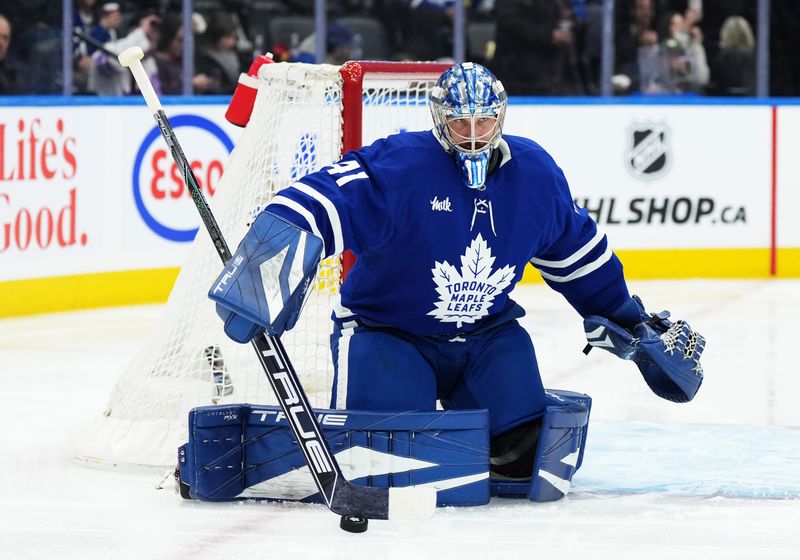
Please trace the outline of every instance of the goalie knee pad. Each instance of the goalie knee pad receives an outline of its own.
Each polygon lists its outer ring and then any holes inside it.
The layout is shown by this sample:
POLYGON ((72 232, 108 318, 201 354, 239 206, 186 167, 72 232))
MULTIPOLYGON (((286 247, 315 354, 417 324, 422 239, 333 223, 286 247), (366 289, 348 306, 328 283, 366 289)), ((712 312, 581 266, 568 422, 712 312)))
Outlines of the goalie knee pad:
MULTIPOLYGON (((581 466, 585 447, 591 403, 591 398, 587 395, 570 391, 546 390, 548 404, 543 415, 539 421, 539 431, 532 456, 533 465, 528 477, 524 480, 512 480, 502 477, 494 477, 491 482, 493 496, 513 498, 526 497, 532 501, 543 502, 558 500, 568 493, 573 475, 581 466)), ((503 472, 493 467, 493 474, 503 472)))
MULTIPOLYGON (((482 410, 408 413, 337 410, 316 410, 324 435, 346 478, 356 484, 378 487, 428 486, 437 489, 437 504, 441 506, 483 505, 489 501, 488 411, 482 410)), ((182 496, 207 501, 224 501, 246 499, 320 501, 319 495, 302 453, 279 406, 232 405, 198 407, 189 412, 189 441, 179 449, 177 479, 182 496)))

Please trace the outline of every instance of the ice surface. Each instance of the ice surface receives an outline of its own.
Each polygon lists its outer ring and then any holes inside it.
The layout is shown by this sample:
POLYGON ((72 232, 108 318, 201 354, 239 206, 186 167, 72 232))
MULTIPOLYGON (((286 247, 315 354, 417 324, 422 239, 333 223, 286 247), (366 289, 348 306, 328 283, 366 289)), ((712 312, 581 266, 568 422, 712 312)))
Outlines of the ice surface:
POLYGON ((185 502, 169 490, 156 490, 160 476, 85 469, 69 461, 70 440, 80 427, 104 409, 111 386, 160 312, 160 306, 133 307, 0 320, 0 347, 3 369, 0 420, 3 431, 0 459, 0 557, 4 559, 79 559, 83 560, 216 558, 425 559, 563 558, 636 559, 800 559, 800 421, 796 323, 800 312, 800 281, 699 281, 631 283, 652 312, 665 307, 703 333, 709 341, 703 358, 706 380, 694 402, 680 405, 662 401, 649 392, 634 365, 597 350, 581 355, 584 342, 580 319, 559 296, 543 286, 518 287, 517 299, 530 311, 524 322, 533 334, 545 386, 587 392, 594 400, 585 461, 566 500, 549 504, 497 499, 485 507, 440 509, 426 522, 371 522, 369 532, 358 536, 340 531, 337 518, 319 505, 252 503, 216 504, 185 502))

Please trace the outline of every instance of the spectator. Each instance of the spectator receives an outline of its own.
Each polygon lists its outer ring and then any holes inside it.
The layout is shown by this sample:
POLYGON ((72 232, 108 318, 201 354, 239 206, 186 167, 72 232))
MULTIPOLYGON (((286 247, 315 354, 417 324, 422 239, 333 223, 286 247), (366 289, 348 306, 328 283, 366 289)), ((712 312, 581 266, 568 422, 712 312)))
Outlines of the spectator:
POLYGON ((565 18, 560 0, 503 0, 495 6, 497 24, 496 49, 493 64, 495 72, 511 95, 555 95, 574 94, 576 87, 574 76, 574 58, 575 46, 571 20, 565 18))
POLYGON ((720 31, 720 37, 719 50, 713 60, 711 68, 712 83, 709 94, 725 96, 749 96, 755 93, 754 56, 755 41, 752 30, 746 19, 740 16, 730 16, 724 22, 720 31))
POLYGON ((455 12, 453 0, 409 0, 407 26, 404 32, 405 51, 411 60, 435 60, 450 57, 452 50, 452 37, 453 29, 452 22, 455 12))
MULTIPOLYGON (((132 85, 130 73, 127 68, 122 67, 114 56, 110 55, 103 51, 97 50, 91 57, 92 63, 89 75, 88 90, 99 95, 116 96, 130 94, 132 90, 132 85)), ((126 37, 104 44, 107 50, 118 53, 132 47, 137 46, 146 52, 150 51, 157 41, 159 20, 158 16, 150 15, 141 19, 138 26, 131 31, 126 37)), ((150 57, 142 61, 149 76, 155 75, 157 71, 154 60, 150 57)))
MULTIPOLYGON (((351 59, 358 59, 362 57, 353 54, 354 36, 348 27, 339 22, 333 22, 328 25, 326 33, 326 63, 331 64, 340 65, 351 59)), ((316 38, 313 32, 301 42, 297 49, 297 53, 291 58, 291 61, 298 62, 315 63, 315 42, 316 38)))
MULTIPOLYGON (((169 12, 162 18, 161 29, 156 48, 155 60, 157 71, 157 78, 154 82, 154 86, 159 93, 163 94, 174 95, 183 93, 183 41, 184 35, 181 16, 175 13, 169 12)), ((206 91, 214 85, 214 81, 205 74, 199 73, 193 76, 192 83, 194 90, 201 92, 206 91)), ((202 17, 194 13, 193 22, 196 31, 204 29, 205 25, 204 21, 198 25, 198 19, 202 17)))
POLYGON ((82 30, 83 31, 88 32, 95 22, 95 16, 94 12, 96 0, 75 0, 73 16, 73 26, 82 30))
POLYGON ((666 30, 662 44, 662 55, 666 57, 666 64, 667 74, 664 84, 666 91, 675 93, 688 92, 701 92, 708 83, 709 79, 709 68, 707 63, 705 50, 702 43, 702 32, 696 24, 702 16, 698 13, 693 13, 690 9, 687 17, 677 12, 671 13, 668 17, 666 30))
POLYGON ((585 37, 585 6, 582 0, 556 0, 559 10, 558 31, 566 31, 566 40, 559 44, 558 57, 556 61, 553 88, 553 93, 557 95, 584 95, 589 91, 588 79, 583 59, 579 54, 584 45, 585 37))
POLYGON ((411 60, 411 55, 405 52, 405 38, 409 28, 409 15, 410 9, 408 4, 408 0, 382 0, 375 3, 374 8, 375 15, 381 22, 387 30, 390 47, 393 53, 392 59, 405 60, 411 60))
POLYGON ((11 39, 11 25, 6 17, 0 14, 0 95, 14 94, 17 90, 17 72, 10 62, 8 56, 11 39))
POLYGON ((602 0, 587 0, 583 8, 584 14, 584 28, 581 55, 586 72, 590 90, 589 94, 596 94, 599 87, 602 61, 603 7, 602 0))
MULTIPOLYGON (((73 83, 77 92, 82 93, 86 93, 89 88, 88 83, 92 65, 90 46, 74 37, 73 66, 73 83)), ((94 9, 97 0, 76 0, 74 4, 73 17, 73 27, 88 34, 95 22, 94 9)))
POLYGON ((688 57, 690 66, 690 76, 691 86, 694 91, 702 92, 709 82, 710 74, 704 42, 704 37, 699 24, 703 17, 703 13, 700 9, 689 6, 684 15, 683 27, 678 34, 678 38, 682 43, 688 57))
POLYGON ((619 84, 618 93, 626 93, 629 89, 634 91, 652 89, 652 85, 661 73, 660 67, 661 63, 658 45, 659 39, 655 27, 655 6, 653 0, 635 0, 626 17, 620 20, 620 27, 617 31, 616 40, 616 75, 614 79, 615 84, 619 84))
POLYGON ((169 12, 162 18, 159 38, 156 46, 155 61, 157 69, 157 80, 154 80, 154 87, 159 94, 181 94, 183 90, 182 64, 183 54, 183 41, 184 35, 180 15, 169 12))
POLYGON ((18 92, 28 94, 62 94, 62 33, 60 25, 62 20, 60 6, 46 0, 39 0, 38 2, 24 5, 28 17, 22 20, 22 24, 14 27, 14 38, 13 42, 14 60, 20 63, 19 69, 24 67, 24 72, 18 71, 17 76, 18 92))
MULTIPOLYGON (((751 27, 755 25, 756 19, 757 3, 752 0, 715 0, 703 2, 703 17, 700 23, 705 40, 705 47, 709 61, 714 60, 719 49, 721 27, 727 18, 734 15, 742 16, 747 20, 751 27)), ((777 6, 772 2, 773 18, 781 16, 774 13, 777 6)))
MULTIPOLYGON (((89 35, 99 42, 104 44, 118 40, 117 30, 122 21, 120 9, 120 5, 115 2, 108 2, 102 5, 99 19, 97 23, 90 27, 89 35)), ((89 55, 93 54, 98 49, 89 43, 86 47, 89 55)))
POLYGON ((236 48, 238 37, 237 27, 232 18, 224 13, 220 12, 211 16, 205 35, 206 46, 202 49, 197 61, 196 68, 199 73, 208 76, 209 80, 205 90, 198 89, 198 93, 219 94, 232 94, 237 85, 240 72, 241 64, 236 48))

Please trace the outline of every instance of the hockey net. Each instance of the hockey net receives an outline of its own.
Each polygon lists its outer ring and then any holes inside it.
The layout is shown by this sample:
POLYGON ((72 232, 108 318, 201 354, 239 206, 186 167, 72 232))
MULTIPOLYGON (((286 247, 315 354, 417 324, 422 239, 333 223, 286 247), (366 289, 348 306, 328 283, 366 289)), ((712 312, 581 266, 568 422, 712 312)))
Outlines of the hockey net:
MULTIPOLYGON (((268 63, 259 70, 257 97, 251 119, 232 153, 210 206, 231 248, 235 249, 255 214, 269 202, 273 194, 301 177, 337 160, 342 153, 401 130, 423 130, 431 127, 427 101, 428 90, 447 65, 431 63, 402 63, 358 62, 341 66, 268 63)), ((162 316, 114 386, 106 410, 76 439, 72 456, 89 466, 131 468, 174 466, 177 447, 186 440, 187 413, 194 406, 239 402, 277 404, 251 345, 238 345, 227 338, 206 294, 222 266, 206 232, 201 228, 175 283, 162 316)), ((342 271, 338 257, 322 263, 315 287, 296 327, 281 338, 314 407, 328 407, 333 373, 330 357, 331 309, 337 299, 342 271)))

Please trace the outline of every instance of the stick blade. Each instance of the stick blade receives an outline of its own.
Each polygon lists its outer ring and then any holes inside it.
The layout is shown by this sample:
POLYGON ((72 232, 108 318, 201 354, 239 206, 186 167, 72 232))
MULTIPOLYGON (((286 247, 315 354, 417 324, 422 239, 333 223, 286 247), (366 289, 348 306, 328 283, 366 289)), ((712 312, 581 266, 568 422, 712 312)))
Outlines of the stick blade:
POLYGON ((419 520, 431 518, 435 511, 437 502, 437 490, 432 487, 415 486, 394 488, 381 488, 361 486, 345 481, 340 481, 335 490, 334 497, 329 507, 335 513, 342 515, 352 515, 371 519, 408 520, 419 520))
POLYGON ((431 487, 412 487, 389 488, 388 518, 391 520, 395 519, 414 520, 422 520, 431 518, 435 512, 437 500, 437 492, 435 488, 431 487))

